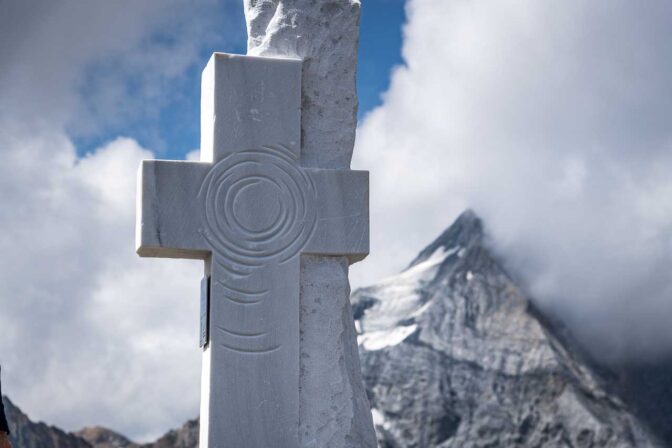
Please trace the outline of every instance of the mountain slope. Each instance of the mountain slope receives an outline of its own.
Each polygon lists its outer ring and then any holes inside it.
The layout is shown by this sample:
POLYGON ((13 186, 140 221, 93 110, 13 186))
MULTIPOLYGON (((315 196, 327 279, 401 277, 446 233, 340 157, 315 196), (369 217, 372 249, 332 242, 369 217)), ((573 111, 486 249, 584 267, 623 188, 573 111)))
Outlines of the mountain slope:
POLYGON ((517 447, 646 447, 659 445, 644 427, 606 387, 591 366, 578 356, 574 349, 559 340, 486 247, 482 221, 472 212, 465 212, 453 225, 419 255, 403 273, 375 285, 355 291, 352 300, 359 335, 360 353, 381 447, 517 447))
POLYGON ((85 428, 72 434, 89 443, 93 448, 137 448, 138 446, 122 435, 103 427, 96 426, 96 427, 85 428))
POLYGON ((199 426, 198 419, 187 421, 181 428, 175 430, 171 430, 155 442, 140 445, 132 442, 125 437, 115 432, 103 427, 86 428, 76 433, 75 434, 88 442, 94 448, 197 448, 198 444, 199 426))
POLYGON ((177 430, 171 430, 155 442, 144 444, 137 444, 131 441, 124 436, 106 428, 100 427, 86 428, 75 433, 67 433, 59 428, 41 422, 35 423, 6 397, 3 398, 8 421, 12 433, 11 437, 14 448, 198 448, 198 420, 190 420, 177 430))
POLYGON ((12 433, 11 437, 14 448, 92 448, 91 445, 84 440, 72 434, 67 433, 58 428, 46 424, 41 422, 37 423, 32 422, 26 415, 7 398, 3 396, 3 401, 8 422, 12 433))

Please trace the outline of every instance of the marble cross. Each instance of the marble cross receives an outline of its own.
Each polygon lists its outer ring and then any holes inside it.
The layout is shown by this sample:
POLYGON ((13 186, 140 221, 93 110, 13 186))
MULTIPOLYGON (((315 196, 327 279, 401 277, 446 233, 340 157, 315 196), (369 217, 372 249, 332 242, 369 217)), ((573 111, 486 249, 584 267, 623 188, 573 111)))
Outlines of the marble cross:
POLYGON ((201 162, 144 160, 139 171, 137 253, 144 257, 204 259, 209 286, 209 340, 203 351, 201 423, 201 447, 299 447, 300 309, 301 255, 347 256, 352 264, 368 254, 369 236, 368 209, 368 172, 303 167, 301 156, 301 88, 302 64, 300 60, 229 55, 216 52, 202 74, 201 162))

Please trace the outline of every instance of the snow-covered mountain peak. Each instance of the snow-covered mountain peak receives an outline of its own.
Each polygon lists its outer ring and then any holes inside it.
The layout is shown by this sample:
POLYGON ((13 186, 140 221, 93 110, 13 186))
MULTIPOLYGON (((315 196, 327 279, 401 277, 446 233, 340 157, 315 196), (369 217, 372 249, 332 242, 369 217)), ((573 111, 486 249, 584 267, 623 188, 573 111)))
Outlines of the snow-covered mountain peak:
MULTIPOLYGON (((467 210, 441 235, 421 252, 405 270, 394 276, 388 278, 373 286, 355 291, 353 298, 357 328, 360 334, 359 343, 371 351, 397 344, 415 332, 417 326, 413 321, 429 308, 429 298, 426 292, 427 288, 441 277, 442 272, 455 266, 458 260, 467 256, 471 249, 479 247, 483 238, 483 227, 480 219, 472 210, 467 210), (371 299, 373 297, 385 297, 384 301, 371 299)), ((474 273, 470 271, 465 273, 468 281, 473 278, 474 273)))
POLYGON ((642 426, 606 390, 588 365, 558 338, 487 247, 483 223, 473 211, 467 211, 416 257, 406 270, 375 285, 355 291, 351 298, 360 347, 360 353, 381 447, 461 447, 492 446, 595 447, 654 446, 642 426))
POLYGON ((419 254, 406 270, 375 285, 355 291, 352 298, 360 344, 367 350, 378 350, 396 345, 412 335, 417 340, 441 350, 446 350, 466 361, 478 361, 487 366, 495 366, 502 362, 511 373, 523 368, 531 370, 548 361, 552 355, 541 326, 527 315, 528 302, 512 282, 484 245, 485 235, 482 221, 473 211, 467 210, 445 231, 419 254), (523 350, 533 347, 540 353, 536 358, 512 362, 510 355, 512 341, 503 342, 509 336, 523 350), (483 355, 483 350, 473 350, 480 345, 489 352, 485 359, 476 360, 477 353, 483 355), (455 315, 450 329, 442 326, 449 315, 455 315), (498 294, 491 293, 494 286, 500 290, 498 294))

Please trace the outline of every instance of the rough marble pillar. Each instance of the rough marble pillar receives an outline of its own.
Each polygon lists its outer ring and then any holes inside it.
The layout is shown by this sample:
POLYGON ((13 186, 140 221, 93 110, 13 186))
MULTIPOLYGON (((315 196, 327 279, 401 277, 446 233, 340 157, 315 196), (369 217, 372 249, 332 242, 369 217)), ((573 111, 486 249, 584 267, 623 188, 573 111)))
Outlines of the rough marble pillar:
MULTIPOLYGON (((248 32, 248 55, 294 57, 303 59, 302 81, 301 165, 318 168, 349 169, 355 138, 358 105, 355 83, 359 33, 360 1, 354 0, 244 0, 248 32)), ((300 347, 300 438, 302 447, 375 447, 376 441, 370 409, 361 375, 354 324, 349 301, 348 260, 344 257, 317 257, 303 255, 301 264, 300 347)))

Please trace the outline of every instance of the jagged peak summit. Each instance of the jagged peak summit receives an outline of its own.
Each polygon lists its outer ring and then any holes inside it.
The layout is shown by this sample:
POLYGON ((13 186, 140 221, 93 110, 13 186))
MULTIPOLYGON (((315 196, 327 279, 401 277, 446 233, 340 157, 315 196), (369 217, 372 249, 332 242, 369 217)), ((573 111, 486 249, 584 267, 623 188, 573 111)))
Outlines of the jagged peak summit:
POLYGON ((452 225, 447 228, 442 234, 420 252, 416 258, 410 263, 409 268, 410 268, 426 261, 441 248, 445 252, 450 252, 458 248, 462 248, 466 249, 482 243, 484 235, 484 230, 483 221, 472 209, 468 209, 462 212, 452 225))
POLYGON ((659 447, 657 440, 616 395, 612 394, 597 372, 572 345, 557 336, 556 332, 504 268, 503 262, 492 250, 493 245, 482 220, 471 210, 467 210, 435 240, 419 253, 407 269, 374 285, 356 290, 351 297, 365 379, 381 446, 409 446, 472 447, 479 446, 610 447, 659 447))

